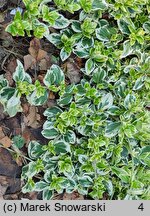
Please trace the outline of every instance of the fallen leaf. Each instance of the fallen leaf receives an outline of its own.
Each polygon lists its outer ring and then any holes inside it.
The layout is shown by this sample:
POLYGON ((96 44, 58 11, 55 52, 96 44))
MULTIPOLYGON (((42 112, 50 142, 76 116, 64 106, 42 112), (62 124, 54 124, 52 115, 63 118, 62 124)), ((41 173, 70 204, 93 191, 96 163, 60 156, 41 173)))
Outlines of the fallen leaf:
POLYGON ((17 62, 15 57, 11 57, 13 58, 10 58, 9 62, 8 60, 7 63, 6 67, 7 71, 8 71, 12 74, 11 77, 15 71, 17 66, 17 62))
POLYGON ((10 147, 12 143, 11 139, 7 136, 4 137, 0 139, 0 144, 2 144, 5 148, 9 148, 10 147))
POLYGON ((49 94, 49 99, 52 100, 56 99, 55 98, 55 96, 53 92, 51 90, 49 94))
POLYGON ((27 103, 22 103, 23 114, 24 112, 25 116, 29 111, 29 109, 30 105, 27 103))
POLYGON ((24 58, 24 65, 25 71, 29 69, 30 67, 31 69, 35 67, 36 61, 36 60, 32 55, 28 54, 29 55, 25 55, 24 58))
POLYGON ((3 131, 2 127, 0 127, 0 139, 4 138, 5 136, 4 132, 3 131))
POLYGON ((40 125, 38 121, 40 121, 40 115, 37 113, 38 111, 37 107, 31 106, 30 106, 28 115, 26 116, 24 116, 24 121, 27 127, 28 126, 29 126, 33 128, 38 128, 40 125))
POLYGON ((11 72, 7 70, 5 74, 5 78, 6 78, 10 86, 13 86, 14 82, 12 75, 12 73, 11 72))
POLYGON ((21 174, 21 168, 17 166, 16 162, 13 160, 12 156, 8 150, 4 148, 0 148, 0 175, 11 177, 11 178, 15 178, 16 176, 20 176, 21 174))
POLYGON ((24 60, 25 70, 28 70, 29 68, 33 69, 36 67, 34 66, 39 66, 40 70, 45 70, 43 71, 47 70, 50 65, 50 59, 47 52, 42 49, 41 48, 40 40, 35 38, 34 39, 30 41, 30 46, 28 50, 29 50, 29 55, 24 56, 24 60))
POLYGON ((81 78, 80 69, 76 63, 75 63, 73 59, 68 59, 68 61, 62 66, 65 68, 66 76, 69 78, 70 82, 75 84, 80 82, 81 78))
POLYGON ((0 121, 4 119, 7 115, 8 114, 4 113, 4 108, 2 104, 0 104, 0 121))
POLYGON ((47 52, 41 49, 39 49, 37 55, 37 59, 36 57, 37 61, 39 61, 47 57, 47 52))
POLYGON ((46 59, 42 59, 39 63, 39 67, 41 71, 46 71, 48 68, 48 63, 46 59))
POLYGON ((73 192, 73 193, 68 194, 70 193, 64 193, 63 198, 63 200, 84 200, 84 199, 83 195, 82 195, 77 192, 73 192))
POLYGON ((1 175, 0 176, 0 196, 2 191, 3 195, 4 200, 6 197, 5 195, 6 195, 5 193, 7 189, 7 194, 9 194, 14 195, 12 194, 16 193, 21 190, 21 180, 18 178, 13 177, 9 177, 1 175), (4 191, 5 187, 6 189, 4 193, 4 191))
POLYGON ((3 196, 4 195, 6 191, 8 186, 4 186, 0 184, 0 200, 3 200, 4 199, 3 196))
POLYGON ((34 39, 30 41, 30 45, 29 50, 30 55, 36 59, 38 55, 39 50, 41 46, 40 44, 40 40, 36 38, 34 38, 34 39))
POLYGON ((35 139, 33 138, 31 133, 28 127, 25 127, 22 133, 22 137, 24 138, 26 144, 26 148, 27 147, 30 141, 35 139))

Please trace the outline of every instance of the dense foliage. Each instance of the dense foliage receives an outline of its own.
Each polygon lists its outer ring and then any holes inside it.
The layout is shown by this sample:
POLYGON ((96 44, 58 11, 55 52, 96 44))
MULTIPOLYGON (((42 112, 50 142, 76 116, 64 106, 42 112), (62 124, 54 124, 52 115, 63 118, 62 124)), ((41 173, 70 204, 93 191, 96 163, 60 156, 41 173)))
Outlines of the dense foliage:
POLYGON ((34 191, 43 191, 43 199, 52 199, 54 192, 61 193, 65 190, 68 194, 76 190, 81 194, 90 196, 95 199, 102 199, 105 193, 109 199, 150 199, 150 128, 150 113, 147 108, 150 104, 150 20, 149 16, 150 4, 149 0, 86 0, 23 0, 26 10, 23 15, 17 12, 13 22, 5 29, 13 35, 30 36, 32 31, 35 36, 40 38, 44 37, 60 50, 60 57, 63 62, 72 54, 85 59, 85 67, 80 69, 84 76, 80 83, 66 85, 64 71, 57 65, 52 65, 45 75, 43 85, 37 80, 34 84, 28 73, 26 73, 20 60, 13 76, 16 87, 9 87, 8 81, 1 76, 0 85, 0 100, 8 114, 12 116, 21 111, 21 97, 26 97, 29 103, 36 106, 43 105, 48 99, 49 91, 57 92, 59 96, 56 106, 46 109, 44 113, 47 119, 43 126, 42 135, 50 140, 46 146, 32 140, 28 147, 28 155, 33 160, 23 167, 22 176, 26 183, 23 188, 23 192, 34 191), (35 176, 40 173, 43 177, 40 181, 35 180, 35 176), (67 13, 75 14, 74 18, 67 19, 67 13), (52 28, 56 33, 51 33, 52 28))

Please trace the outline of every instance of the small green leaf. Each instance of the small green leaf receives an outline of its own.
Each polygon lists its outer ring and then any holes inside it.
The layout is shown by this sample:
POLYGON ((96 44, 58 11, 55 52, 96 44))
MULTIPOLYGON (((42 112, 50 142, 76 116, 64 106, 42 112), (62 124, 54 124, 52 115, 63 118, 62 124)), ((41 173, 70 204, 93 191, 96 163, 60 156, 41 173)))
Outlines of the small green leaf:
POLYGON ((42 191, 45 190, 49 188, 49 184, 43 181, 40 181, 35 183, 35 187, 34 190, 40 192, 38 191, 42 191))
POLYGON ((53 196, 54 192, 53 194, 53 191, 46 189, 47 190, 43 190, 42 196, 43 200, 51 200, 53 196))
POLYGON ((132 54, 133 54, 133 49, 131 45, 130 46, 130 41, 128 40, 124 42, 123 45, 123 51, 121 57, 122 58, 124 58, 132 54))
POLYGON ((84 187, 88 187, 92 186, 93 182, 92 178, 90 176, 86 176, 86 175, 82 177, 78 177, 78 181, 80 185, 84 188, 84 187))
POLYGON ((88 59, 86 62, 85 67, 85 71, 87 75, 90 75, 93 71, 95 67, 95 63, 92 59, 88 59))
POLYGON ((31 141, 28 146, 28 153, 30 157, 30 158, 34 159, 38 159, 44 152, 43 148, 42 150, 42 144, 41 146, 38 142, 34 141, 31 141))
POLYGON ((70 21, 63 16, 64 15, 59 15, 58 19, 56 19, 55 24, 52 26, 56 29, 63 29, 69 26, 70 25, 70 21))
POLYGON ((58 100, 58 104, 63 107, 63 106, 67 105, 71 103, 73 98, 72 94, 65 94, 58 100))
POLYGON ((146 146, 142 148, 140 153, 139 157, 142 162, 143 163, 149 167, 150 167, 150 146, 146 146))
POLYGON ((134 87, 133 85, 133 90, 138 90, 142 88, 144 84, 145 78, 144 76, 141 77, 136 80, 134 87))
POLYGON ((150 21, 149 23, 148 21, 144 23, 143 26, 143 27, 146 32, 146 33, 150 33, 150 21))
POLYGON ((62 61, 65 61, 68 57, 69 59, 70 54, 71 56, 71 51, 67 52, 66 53, 65 48, 62 48, 60 52, 60 57, 62 61))
POLYGON ((48 41, 49 41, 57 47, 59 47, 57 48, 61 47, 62 44, 61 39, 61 35, 56 33, 53 33, 46 36, 46 37, 48 41))
POLYGON ((100 41, 106 42, 110 40, 112 35, 113 34, 109 31, 109 27, 107 26, 103 26, 105 27, 102 27, 98 29, 96 29, 96 35, 97 39, 102 40, 100 41))
POLYGON ((89 57, 89 53, 87 49, 83 48, 79 48, 73 51, 75 55, 76 54, 78 57, 83 58, 88 58, 89 57))
POLYGON ((46 116, 50 118, 55 117, 59 112, 59 114, 63 112, 62 111, 59 107, 54 106, 54 107, 49 108, 44 111, 44 116, 46 116))
POLYGON ((21 112, 22 111, 20 97, 18 97, 14 94, 8 101, 7 103, 6 110, 10 117, 12 117, 16 115, 18 113, 16 112, 21 112))
POLYGON ((127 34, 128 36, 130 33, 130 31, 128 27, 130 25, 128 23, 121 19, 119 20, 118 21, 118 26, 120 30, 123 34, 127 34))
POLYGON ((136 101, 136 97, 134 95, 128 94, 124 100, 124 106, 126 109, 130 109, 132 106, 133 105, 134 105, 136 101))
POLYGON ((22 81, 23 81, 25 77, 25 73, 24 68, 22 64, 18 59, 17 62, 17 66, 15 71, 13 75, 13 78, 15 82, 22 81))
POLYGON ((107 9, 107 5, 105 1, 106 0, 93 0, 92 6, 92 10, 106 10, 107 9))
POLYGON ((72 25, 71 26, 74 32, 79 33, 81 32, 81 28, 80 23, 79 21, 72 21, 72 25))
POLYGON ((113 104, 113 97, 111 93, 109 93, 107 94, 102 96, 101 102, 98 107, 100 109, 106 110, 107 109, 111 108, 113 104))
POLYGON ((48 139, 52 139, 56 138, 59 134, 58 130, 53 127, 49 127, 51 128, 45 129, 43 130, 42 133, 43 136, 48 139))
POLYGON ((14 136, 12 140, 13 142, 13 146, 18 147, 16 148, 20 149, 24 146, 25 142, 24 138, 20 135, 16 136, 14 136))
POLYGON ((118 133, 121 127, 121 122, 109 122, 106 127, 105 134, 106 137, 111 137, 109 138, 116 136, 118 133))
POLYGON ((54 142, 53 146, 54 144, 54 149, 57 154, 70 152, 70 147, 69 143, 66 142, 62 140, 63 141, 59 140, 61 141, 54 142))
POLYGON ((68 143, 74 144, 76 141, 76 136, 74 132, 70 130, 68 130, 66 134, 63 136, 64 140, 68 143))
POLYGON ((116 167, 112 167, 112 172, 118 176, 124 183, 129 183, 130 181, 130 175, 129 174, 125 169, 116 167))
POLYGON ((43 81, 46 86, 49 87, 52 85, 57 85, 57 86, 61 84, 62 81, 64 81, 64 74, 60 67, 56 65, 53 64, 49 70, 47 72, 45 76, 43 81))

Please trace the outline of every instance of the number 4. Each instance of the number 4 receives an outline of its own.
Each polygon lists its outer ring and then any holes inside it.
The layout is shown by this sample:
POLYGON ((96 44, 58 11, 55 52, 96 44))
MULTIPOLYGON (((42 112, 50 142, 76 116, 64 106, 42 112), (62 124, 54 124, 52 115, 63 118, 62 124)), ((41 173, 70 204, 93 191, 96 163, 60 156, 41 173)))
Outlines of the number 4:
POLYGON ((138 208, 139 210, 143 211, 144 209, 143 203, 141 203, 138 208))

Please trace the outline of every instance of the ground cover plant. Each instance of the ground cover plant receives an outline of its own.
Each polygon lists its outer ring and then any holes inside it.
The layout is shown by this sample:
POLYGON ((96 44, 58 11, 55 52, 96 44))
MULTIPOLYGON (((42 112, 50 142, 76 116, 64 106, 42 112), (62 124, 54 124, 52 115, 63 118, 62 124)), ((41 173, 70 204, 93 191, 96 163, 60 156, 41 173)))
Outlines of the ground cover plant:
MULTIPOLYGON (((30 74, 25 70, 21 61, 17 59, 17 66, 13 76, 14 85, 10 86, 6 78, 2 74, 0 81, 0 101, 3 105, 5 111, 11 117, 22 111, 22 100, 26 100, 30 104, 37 107, 45 105, 51 92, 56 95, 57 103, 51 107, 46 107, 44 112, 45 122, 41 133, 47 140, 47 145, 31 139, 28 148, 28 156, 30 160, 22 169, 22 178, 25 184, 22 189, 24 193, 32 191, 42 192, 42 199, 52 199, 55 193, 60 194, 64 192, 71 193, 75 191, 92 199, 125 199, 129 200, 150 199, 150 123, 150 50, 150 19, 149 15, 150 9, 150 4, 148 0, 60 0, 23 0, 25 8, 22 14, 17 11, 12 22, 6 27, 6 31, 15 36, 43 38, 57 48, 60 61, 51 65, 44 75, 43 80, 33 80, 30 74), (65 74, 62 64, 73 56, 82 62, 80 69, 81 79, 77 82, 68 83, 65 74)), ((14 140, 15 147, 19 149, 23 147, 24 141, 20 145, 14 140)))

